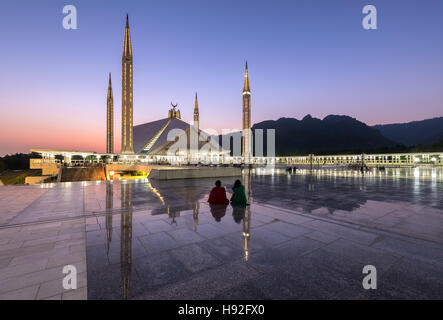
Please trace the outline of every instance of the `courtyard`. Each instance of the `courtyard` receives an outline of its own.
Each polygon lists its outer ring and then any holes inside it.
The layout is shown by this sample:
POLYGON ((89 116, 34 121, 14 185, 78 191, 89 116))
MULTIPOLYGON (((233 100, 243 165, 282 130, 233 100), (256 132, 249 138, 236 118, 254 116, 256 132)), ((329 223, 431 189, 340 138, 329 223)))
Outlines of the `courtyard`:
MULTIPOLYGON (((256 169, 240 178, 246 183, 251 205, 246 207, 210 207, 207 203, 208 194, 215 181, 211 179, 197 179, 162 181, 148 180, 61 183, 36 186, 0 186, 0 299, 328 299, 443 299, 443 232, 442 173, 437 169, 388 169, 386 173, 357 174, 353 172, 329 170, 299 171, 293 175, 277 169, 256 169), (62 285, 64 265, 74 265, 77 271, 77 290, 65 290, 62 285), (377 289, 363 289, 363 267, 373 264, 377 271, 377 289)), ((234 179, 223 181, 229 193, 234 179)))

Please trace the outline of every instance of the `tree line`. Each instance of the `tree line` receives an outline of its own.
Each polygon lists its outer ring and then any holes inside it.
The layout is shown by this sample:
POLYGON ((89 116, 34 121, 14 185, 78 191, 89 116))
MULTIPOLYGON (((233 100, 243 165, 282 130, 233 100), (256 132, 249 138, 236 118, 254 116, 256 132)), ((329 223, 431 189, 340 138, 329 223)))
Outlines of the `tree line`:
POLYGON ((29 169, 30 161, 31 158, 40 158, 42 157, 38 154, 34 153, 27 154, 21 153, 15 153, 17 154, 5 155, 4 157, 0 157, 0 172, 4 171, 5 170, 24 170, 29 169))

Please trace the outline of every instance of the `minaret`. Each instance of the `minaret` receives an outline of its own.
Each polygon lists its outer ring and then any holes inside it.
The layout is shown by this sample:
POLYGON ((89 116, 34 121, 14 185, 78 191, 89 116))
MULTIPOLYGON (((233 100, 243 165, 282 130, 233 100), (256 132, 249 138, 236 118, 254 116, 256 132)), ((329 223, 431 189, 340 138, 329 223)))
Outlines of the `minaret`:
POLYGON ((251 98, 250 87, 247 61, 245 70, 243 90, 243 124, 242 122, 243 127, 242 142, 242 157, 244 163, 249 163, 251 156, 251 148, 252 144, 251 137, 251 98))
POLYGON ((194 126, 197 130, 198 133, 199 131, 199 114, 198 101, 197 94, 196 92, 195 98, 194 115, 194 126))
POLYGON ((107 127, 106 148, 106 153, 110 154, 114 153, 114 120, 113 113, 114 115, 113 108, 113 95, 111 79, 111 73, 109 73, 109 79, 107 97, 107 127))
POLYGON ((122 140, 121 153, 126 154, 134 154, 133 145, 133 61, 129 25, 128 14, 126 17, 126 23, 124 41, 124 46, 122 60, 122 140))

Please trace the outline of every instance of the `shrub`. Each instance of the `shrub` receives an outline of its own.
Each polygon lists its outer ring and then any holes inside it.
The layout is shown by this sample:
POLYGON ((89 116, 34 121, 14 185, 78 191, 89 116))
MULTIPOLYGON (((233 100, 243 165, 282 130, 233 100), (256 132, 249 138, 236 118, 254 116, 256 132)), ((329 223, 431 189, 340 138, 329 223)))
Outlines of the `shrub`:
POLYGON ((22 174, 17 177, 16 178, 13 184, 25 184, 25 182, 26 174, 22 174))

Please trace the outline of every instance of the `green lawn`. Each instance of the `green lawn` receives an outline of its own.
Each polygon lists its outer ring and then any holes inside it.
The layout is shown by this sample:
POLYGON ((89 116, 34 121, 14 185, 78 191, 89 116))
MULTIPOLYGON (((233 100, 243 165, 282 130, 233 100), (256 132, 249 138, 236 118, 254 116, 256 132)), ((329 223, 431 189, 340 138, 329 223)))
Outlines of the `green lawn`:
POLYGON ((37 176, 42 174, 40 170, 30 169, 26 169, 28 170, 6 170, 0 173, 0 179, 3 183, 5 185, 20 184, 24 184, 25 182, 25 178, 28 176, 37 176))

